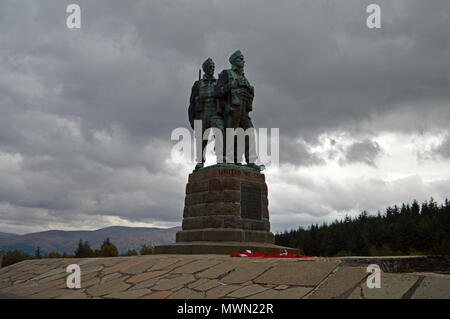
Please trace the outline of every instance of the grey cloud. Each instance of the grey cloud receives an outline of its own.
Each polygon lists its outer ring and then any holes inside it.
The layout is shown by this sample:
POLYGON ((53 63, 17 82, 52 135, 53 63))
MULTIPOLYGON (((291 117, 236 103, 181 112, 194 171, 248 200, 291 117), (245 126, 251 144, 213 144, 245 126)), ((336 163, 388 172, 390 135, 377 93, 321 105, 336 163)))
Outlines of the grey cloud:
POLYGON ((291 138, 285 137, 280 137, 280 164, 291 164, 297 166, 304 166, 321 165, 325 163, 324 159, 318 154, 311 151, 310 146, 303 140, 296 140, 291 138))
POLYGON ((450 158, 450 135, 448 135, 441 144, 436 147, 432 150, 433 153, 445 158, 450 158))
POLYGON ((341 162, 342 164, 347 163, 352 163, 361 162, 374 167, 376 166, 375 159, 381 154, 382 150, 377 142, 367 139, 362 141, 353 143, 347 148, 345 154, 345 158, 341 162))
MULTIPOLYGON (((418 0, 378 1, 382 8, 383 29, 369 31, 365 26, 365 7, 372 1, 289 1, 281 3, 270 1, 211 1, 195 3, 158 1, 78 0, 82 10, 82 30, 68 30, 65 26, 67 2, 54 0, 4 0, 0 5, 0 143, 0 202, 8 207, 0 216, 5 227, 29 229, 33 223, 41 227, 67 224, 82 225, 85 220, 101 225, 107 216, 117 216, 131 221, 180 222, 184 188, 191 163, 175 167, 167 161, 171 149, 170 132, 177 127, 187 127, 187 106, 190 89, 202 61, 209 55, 215 60, 217 71, 228 67, 228 56, 238 47, 246 55, 246 75, 255 87, 255 103, 252 118, 256 127, 280 127, 280 162, 297 166, 323 165, 324 157, 310 150, 322 133, 345 130, 357 137, 388 131, 408 132, 449 126, 450 41, 446 41, 450 31, 449 4, 447 0, 424 1, 418 0), (20 156, 18 163, 10 156, 20 156)), ((374 166, 371 158, 377 154, 377 147, 369 142, 353 146, 346 154, 348 161, 362 161, 374 166)), ((321 216, 329 210, 305 207, 313 216, 321 216)), ((439 151, 444 157, 447 148, 445 144, 439 151)), ((340 156, 338 148, 331 156, 340 156)))

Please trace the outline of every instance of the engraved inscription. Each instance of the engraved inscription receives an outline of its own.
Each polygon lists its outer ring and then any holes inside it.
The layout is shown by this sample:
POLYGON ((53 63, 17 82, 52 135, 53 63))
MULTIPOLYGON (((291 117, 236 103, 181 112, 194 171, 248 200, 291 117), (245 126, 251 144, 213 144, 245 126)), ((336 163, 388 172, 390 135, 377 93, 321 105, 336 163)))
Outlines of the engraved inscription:
POLYGON ((259 179, 264 179, 264 175, 260 173, 249 171, 233 169, 221 169, 219 170, 218 171, 218 175, 221 176, 245 177, 259 179))
POLYGON ((261 187, 256 185, 241 183, 241 218, 261 220, 262 219, 261 212, 262 201, 261 198, 261 187))

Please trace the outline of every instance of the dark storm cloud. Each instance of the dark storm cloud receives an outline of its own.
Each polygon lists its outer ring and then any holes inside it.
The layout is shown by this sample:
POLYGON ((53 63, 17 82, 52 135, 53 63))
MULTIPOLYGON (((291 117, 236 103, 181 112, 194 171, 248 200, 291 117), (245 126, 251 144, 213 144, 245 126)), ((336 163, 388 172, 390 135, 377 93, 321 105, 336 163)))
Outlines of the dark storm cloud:
POLYGON ((321 165, 325 163, 324 159, 322 158, 311 150, 309 145, 303 140, 296 140, 286 137, 281 136, 280 139, 280 165, 289 164, 298 166, 302 166, 321 165))
POLYGON ((350 163, 361 162, 366 164, 370 166, 376 166, 375 163, 376 158, 382 150, 377 142, 366 139, 360 142, 356 142, 351 145, 346 149, 345 158, 342 162, 345 163, 345 162, 350 163))
POLYGON ((439 145, 435 147, 432 151, 433 154, 436 155, 446 158, 450 158, 450 135, 447 135, 443 141, 439 145))
MULTIPOLYGON (((446 128, 450 119, 448 104, 450 97, 450 5, 447 0, 425 1, 376 1, 382 7, 382 30, 368 30, 365 25, 367 1, 229 1, 75 1, 82 7, 82 30, 68 30, 65 26, 67 2, 52 0, 31 1, 5 0, 0 5, 0 195, 2 224, 18 229, 30 221, 47 225, 63 220, 72 225, 81 225, 86 218, 100 224, 103 216, 119 216, 130 221, 180 221, 186 172, 184 168, 167 162, 171 149, 170 134, 174 128, 188 125, 186 112, 190 88, 204 59, 210 55, 216 62, 216 71, 229 67, 228 57, 236 49, 241 49, 247 59, 246 74, 255 87, 254 124, 258 127, 280 127, 280 162, 300 166, 321 165, 324 160, 310 148, 319 142, 318 136, 327 132, 346 131, 356 136, 374 135, 379 131, 421 131, 430 128, 446 128), (30 217, 30 208, 40 212, 35 219, 30 217), (400 120, 405 115, 410 116, 408 121, 400 120)), ((373 166, 378 148, 371 142, 352 145, 346 154, 347 161, 362 161, 373 166)))

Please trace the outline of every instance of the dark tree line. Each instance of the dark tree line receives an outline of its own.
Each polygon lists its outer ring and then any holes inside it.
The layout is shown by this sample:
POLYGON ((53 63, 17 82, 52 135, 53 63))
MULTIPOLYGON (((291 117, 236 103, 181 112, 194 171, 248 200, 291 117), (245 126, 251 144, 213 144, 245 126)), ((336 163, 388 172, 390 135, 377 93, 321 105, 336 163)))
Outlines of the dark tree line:
POLYGON ((412 204, 403 204, 399 207, 395 205, 386 209, 385 213, 372 216, 365 211, 355 218, 346 217, 344 220, 336 221, 330 224, 325 223, 320 226, 318 224, 312 225, 305 229, 301 227, 296 230, 286 231, 275 236, 276 244, 284 246, 299 248, 307 255, 318 256, 333 256, 356 255, 367 256, 441 254, 450 255, 450 202, 447 198, 444 204, 439 205, 432 199, 421 204, 414 200, 412 204))
MULTIPOLYGON (((76 258, 105 257, 115 257, 120 256, 117 247, 113 244, 111 242, 109 238, 106 238, 101 246, 99 250, 93 250, 90 246, 88 242, 81 239, 80 238, 78 246, 75 251, 74 256, 76 258)), ((140 251, 140 255, 148 255, 153 254, 153 248, 144 244, 141 247, 140 251)), ((137 256, 138 254, 137 250, 132 249, 127 251, 126 253, 122 253, 121 256, 137 256)))

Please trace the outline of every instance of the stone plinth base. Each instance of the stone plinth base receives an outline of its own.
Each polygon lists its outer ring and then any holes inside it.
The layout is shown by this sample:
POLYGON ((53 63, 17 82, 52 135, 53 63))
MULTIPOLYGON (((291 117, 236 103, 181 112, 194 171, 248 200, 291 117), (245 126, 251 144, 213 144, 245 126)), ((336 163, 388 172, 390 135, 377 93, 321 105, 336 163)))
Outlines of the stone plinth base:
POLYGON ((242 252, 245 250, 249 250, 261 253, 280 253, 285 251, 291 252, 298 255, 300 250, 267 243, 249 242, 214 242, 202 241, 200 242, 181 242, 169 245, 159 246, 155 246, 155 253, 158 254, 229 254, 238 252, 242 252))
POLYGON ((156 253, 163 254, 227 254, 249 250, 262 253, 279 253, 285 250, 298 254, 298 250, 274 245, 274 235, 270 230, 268 203, 268 191, 264 175, 259 171, 243 166, 231 164, 219 164, 201 169, 190 174, 186 190, 185 204, 183 215, 182 231, 176 233, 176 244, 156 247, 156 253))
POLYGON ((248 230, 238 229, 216 228, 205 228, 203 229, 184 230, 177 232, 176 237, 176 242, 193 242, 198 241, 219 242, 224 241, 231 242, 255 242, 273 244, 274 242, 274 235, 270 232, 266 231, 248 230))

